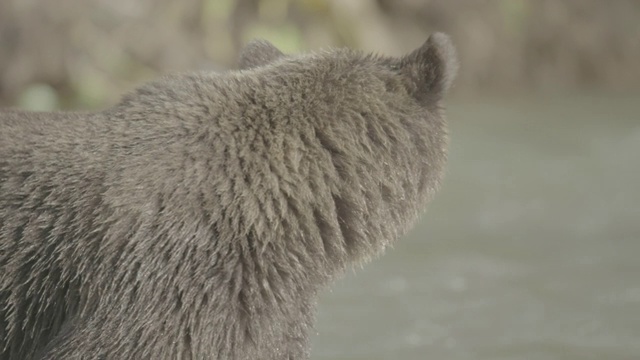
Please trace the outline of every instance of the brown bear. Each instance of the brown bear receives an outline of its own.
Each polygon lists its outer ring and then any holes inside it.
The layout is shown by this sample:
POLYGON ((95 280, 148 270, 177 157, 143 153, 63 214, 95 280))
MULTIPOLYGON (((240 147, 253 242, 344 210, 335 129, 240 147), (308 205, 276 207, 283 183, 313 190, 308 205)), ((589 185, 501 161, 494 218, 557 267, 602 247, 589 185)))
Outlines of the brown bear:
POLYGON ((436 33, 411 54, 396 58, 343 49, 287 56, 265 41, 250 42, 240 57, 241 70, 222 73, 203 72, 168 76, 136 89, 111 108, 93 113, 67 112, 41 113, 11 110, 0 111, 0 359, 307 359, 317 293, 350 266, 374 258, 412 226, 438 186, 446 163, 447 135, 442 101, 458 70, 454 48, 446 34, 436 33))

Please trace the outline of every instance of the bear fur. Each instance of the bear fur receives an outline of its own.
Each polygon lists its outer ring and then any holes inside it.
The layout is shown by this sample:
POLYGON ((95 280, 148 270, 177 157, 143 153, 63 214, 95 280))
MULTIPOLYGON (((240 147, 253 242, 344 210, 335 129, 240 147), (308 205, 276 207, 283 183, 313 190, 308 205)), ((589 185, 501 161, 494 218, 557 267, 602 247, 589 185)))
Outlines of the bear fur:
POLYGON ((0 111, 0 359, 226 359, 253 360, 307 359, 317 293, 348 268, 377 256, 411 227, 439 185, 446 161, 447 135, 442 101, 458 70, 454 49, 447 35, 436 33, 411 54, 397 58, 341 49, 287 56, 263 40, 249 43, 238 59, 242 70, 219 73, 204 72, 167 76, 132 91, 113 107, 96 113, 65 112, 41 113, 11 110, 0 111))

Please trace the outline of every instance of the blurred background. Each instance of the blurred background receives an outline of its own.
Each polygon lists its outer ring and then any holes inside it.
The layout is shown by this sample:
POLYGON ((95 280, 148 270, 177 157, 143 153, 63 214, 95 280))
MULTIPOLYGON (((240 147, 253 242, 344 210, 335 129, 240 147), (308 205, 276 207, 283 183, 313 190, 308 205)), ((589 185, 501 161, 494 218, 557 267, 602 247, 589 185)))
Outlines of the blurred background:
POLYGON ((380 259, 348 275, 321 298, 311 359, 640 359, 640 1, 630 0, 485 0, 178 0, 0 0, 0 106, 15 106, 37 110, 102 108, 114 103, 123 92, 162 73, 185 70, 233 68, 240 46, 255 37, 267 38, 287 53, 342 45, 392 55, 400 55, 420 45, 433 30, 451 34, 460 52, 461 72, 447 104, 452 136, 449 168, 444 185, 417 228, 380 259))

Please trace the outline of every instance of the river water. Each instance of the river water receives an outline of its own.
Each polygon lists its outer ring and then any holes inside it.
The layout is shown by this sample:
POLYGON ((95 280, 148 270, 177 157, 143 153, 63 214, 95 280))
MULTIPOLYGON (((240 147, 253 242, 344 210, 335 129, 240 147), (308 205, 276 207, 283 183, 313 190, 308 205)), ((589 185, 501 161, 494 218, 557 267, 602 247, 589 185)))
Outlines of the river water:
POLYGON ((363 359, 521 359, 532 360, 563 359, 640 360, 640 96, 618 95, 583 95, 527 99, 455 101, 448 108, 452 138, 448 172, 444 184, 418 226, 382 257, 352 272, 321 296, 312 352, 312 360, 363 359))

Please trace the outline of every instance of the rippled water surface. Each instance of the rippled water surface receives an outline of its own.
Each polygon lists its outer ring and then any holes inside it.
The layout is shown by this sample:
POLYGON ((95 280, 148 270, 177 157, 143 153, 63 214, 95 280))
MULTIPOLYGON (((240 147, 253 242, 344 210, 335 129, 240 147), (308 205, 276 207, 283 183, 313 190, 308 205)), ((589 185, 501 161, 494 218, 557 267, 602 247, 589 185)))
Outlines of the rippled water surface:
POLYGON ((572 97, 455 102, 448 105, 452 139, 448 174, 443 187, 416 229, 381 258, 347 276, 321 297, 312 360, 339 359, 528 359, 640 359, 640 96, 582 96, 572 97))

